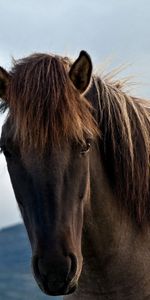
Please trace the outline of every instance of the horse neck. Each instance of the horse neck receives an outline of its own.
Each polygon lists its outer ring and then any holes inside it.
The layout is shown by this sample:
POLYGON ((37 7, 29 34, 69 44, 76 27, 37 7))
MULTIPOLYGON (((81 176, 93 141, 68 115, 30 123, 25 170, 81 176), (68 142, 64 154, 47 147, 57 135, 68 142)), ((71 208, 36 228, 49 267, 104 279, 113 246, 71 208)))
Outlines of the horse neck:
POLYGON ((150 252, 150 247, 149 228, 141 233, 139 231, 125 212, 117 207, 117 201, 111 189, 100 158, 100 152, 96 148, 92 154, 91 152, 91 165, 90 169, 91 177, 91 198, 85 214, 82 251, 84 260, 82 273, 79 282, 79 288, 74 294, 64 298, 67 300, 86 300, 102 300, 106 299, 115 300, 135 300, 150 299, 145 297, 150 297, 150 264, 149 260, 150 252))

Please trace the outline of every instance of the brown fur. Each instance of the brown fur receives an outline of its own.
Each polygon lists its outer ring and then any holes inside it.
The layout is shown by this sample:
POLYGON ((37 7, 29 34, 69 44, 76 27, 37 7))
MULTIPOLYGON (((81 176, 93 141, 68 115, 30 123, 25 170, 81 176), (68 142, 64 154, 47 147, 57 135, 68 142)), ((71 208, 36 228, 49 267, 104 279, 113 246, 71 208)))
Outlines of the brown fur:
MULTIPOLYGON (((87 135, 97 135, 98 129, 93 119, 91 106, 85 97, 81 96, 72 84, 69 78, 68 73, 70 63, 68 59, 46 54, 36 54, 16 62, 11 72, 11 79, 8 87, 7 96, 7 100, 10 111, 10 116, 14 125, 14 137, 18 138, 24 150, 35 147, 41 153, 47 144, 52 143, 53 145, 60 144, 63 139, 75 139, 83 143, 87 135)), ((93 84, 96 88, 98 97, 100 114, 99 126, 102 136, 100 140, 100 145, 106 170, 112 187, 117 196, 127 209, 130 215, 140 224, 150 217, 150 134, 150 114, 149 103, 143 100, 133 98, 122 91, 122 86, 121 82, 112 82, 106 78, 104 81, 98 77, 93 77, 93 84)), ((1 102, 1 108, 4 109, 4 102, 1 102)))
POLYGON ((92 109, 88 102, 74 87, 68 75, 68 61, 57 56, 53 56, 46 54, 35 54, 16 62, 11 72, 11 78, 7 93, 7 101, 9 105, 12 122, 15 126, 14 135, 15 139, 17 137, 25 151, 30 148, 38 149, 38 153, 42 153, 46 145, 50 144, 54 145, 61 145, 62 139, 74 139, 83 143, 86 137, 90 135, 95 135, 98 131, 94 120, 92 116, 92 109))
POLYGON ((150 217, 150 113, 149 102, 129 96, 124 92, 122 91, 123 85, 120 83, 107 81, 107 79, 104 81, 97 77, 98 78, 94 78, 94 83, 96 87, 99 101, 100 111, 100 127, 102 135, 101 146, 104 161, 104 165, 106 169, 110 183, 119 200, 124 204, 127 209, 130 216, 134 218, 139 225, 150 217))

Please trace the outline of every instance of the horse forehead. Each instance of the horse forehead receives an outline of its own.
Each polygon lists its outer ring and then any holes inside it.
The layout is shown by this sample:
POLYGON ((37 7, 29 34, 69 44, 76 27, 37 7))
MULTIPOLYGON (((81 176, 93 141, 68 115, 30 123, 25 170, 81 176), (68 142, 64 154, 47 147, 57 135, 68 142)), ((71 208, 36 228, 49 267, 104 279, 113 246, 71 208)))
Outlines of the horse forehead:
MULTIPOLYGON (((51 158, 56 162, 62 158, 68 158, 70 153, 70 150, 72 150, 72 142, 64 139, 62 139, 60 144, 52 145, 51 141, 47 142, 45 146, 45 150, 42 154, 42 157, 40 154, 37 146, 36 150, 32 144, 30 150, 27 146, 26 152, 22 153, 22 157, 25 161, 28 158, 33 160, 33 161, 41 159, 43 161, 51 160, 51 158)), ((20 150, 21 153, 22 151, 22 145, 19 140, 17 135, 16 137, 15 132, 15 124, 14 120, 11 119, 11 116, 9 116, 3 125, 0 137, 8 144, 16 145, 20 150)), ((40 129, 40 124, 39 126, 39 131, 40 129)), ((32 128, 31 131, 32 133, 32 128)))
POLYGON ((50 170, 52 172, 50 173, 55 173, 60 169, 64 169, 68 164, 70 160, 71 156, 71 147, 69 144, 69 143, 64 146, 57 149, 49 146, 43 154, 41 156, 38 152, 38 148, 37 150, 31 149, 27 152, 22 154, 22 161, 23 159, 25 165, 29 168, 38 169, 50 170))

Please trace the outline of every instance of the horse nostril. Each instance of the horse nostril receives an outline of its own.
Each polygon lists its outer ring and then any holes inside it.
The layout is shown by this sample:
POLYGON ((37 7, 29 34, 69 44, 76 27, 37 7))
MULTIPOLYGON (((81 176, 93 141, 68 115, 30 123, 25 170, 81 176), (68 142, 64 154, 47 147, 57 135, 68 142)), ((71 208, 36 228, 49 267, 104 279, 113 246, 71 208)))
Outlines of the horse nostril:
POLYGON ((66 256, 59 256, 47 259, 43 257, 34 256, 32 260, 35 278, 40 288, 44 291, 51 293, 59 292, 60 294, 65 293, 69 285, 73 288, 72 284, 76 281, 74 281, 77 270, 77 259, 75 255, 71 253, 71 254, 65 257, 66 256))
POLYGON ((35 274, 36 278, 45 280, 47 278, 46 277, 50 279, 50 277, 55 278, 59 278, 59 277, 65 280, 65 279, 71 281, 74 276, 76 272, 77 268, 77 260, 75 255, 73 254, 71 254, 66 257, 62 257, 60 260, 60 256, 56 261, 56 257, 53 261, 52 259, 47 261, 43 257, 39 257, 36 255, 32 258, 32 262, 34 274, 35 274))
POLYGON ((71 260, 71 264, 70 271, 68 275, 68 278, 66 278, 70 281, 73 279, 76 273, 77 269, 77 259, 75 255, 71 253, 69 256, 71 260))

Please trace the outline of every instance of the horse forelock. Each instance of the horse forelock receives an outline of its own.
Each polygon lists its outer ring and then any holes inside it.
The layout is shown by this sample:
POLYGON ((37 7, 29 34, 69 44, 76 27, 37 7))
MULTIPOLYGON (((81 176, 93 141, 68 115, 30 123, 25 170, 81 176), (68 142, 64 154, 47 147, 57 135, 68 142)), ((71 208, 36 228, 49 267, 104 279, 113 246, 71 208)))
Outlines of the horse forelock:
POLYGON ((101 132, 102 138, 100 142, 104 164, 106 171, 114 192, 119 200, 126 208, 131 216, 135 219, 138 224, 142 224, 144 220, 150 217, 150 106, 149 102, 144 100, 135 98, 122 91, 123 84, 118 85, 114 82, 107 81, 107 77, 104 81, 98 77, 94 77, 94 83, 98 95, 100 115, 99 125, 101 132))
POLYGON ((14 66, 11 71, 11 79, 7 93, 7 99, 9 106, 10 116, 15 126, 14 135, 15 139, 17 137, 22 146, 22 149, 37 148, 40 153, 44 150, 45 146, 51 143, 53 145, 60 145, 63 139, 74 139, 78 141, 83 142, 87 133, 88 134, 95 135, 97 131, 96 125, 92 116, 92 108, 86 99, 80 95, 78 91, 74 87, 68 75, 68 71, 70 66, 70 61, 66 58, 62 58, 58 56, 54 56, 47 54, 35 54, 14 63, 14 66))
MULTIPOLYGON (((37 149, 41 154, 47 144, 60 145, 63 139, 74 139, 84 143, 85 136, 89 134, 94 136, 101 132, 100 147, 104 165, 112 188, 120 203, 124 205, 131 216, 140 224, 146 219, 150 217, 150 113, 149 102, 141 99, 137 99, 130 96, 122 90, 124 84, 121 81, 113 82, 107 79, 103 80, 99 77, 93 77, 93 83, 90 88, 94 86, 97 92, 99 107, 99 130, 97 127, 92 115, 92 108, 88 101, 75 89, 68 75, 68 71, 71 64, 67 58, 63 58, 46 54, 36 54, 13 63, 15 64, 11 71, 11 79, 7 93, 7 101, 9 108, 9 116, 13 123, 13 130, 14 138, 18 138, 23 150, 27 151, 30 147, 37 149)), ((5 106, 2 101, 1 107, 5 106)))

